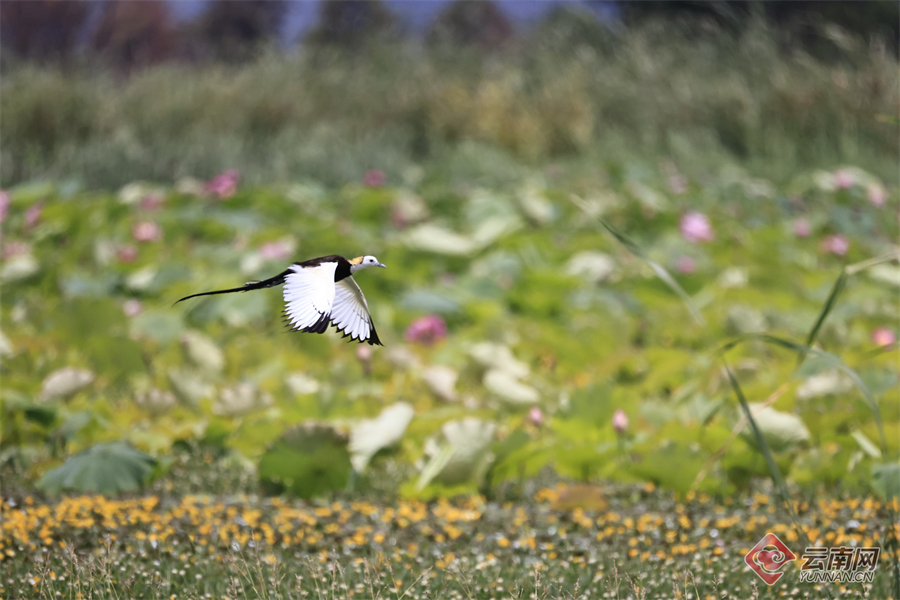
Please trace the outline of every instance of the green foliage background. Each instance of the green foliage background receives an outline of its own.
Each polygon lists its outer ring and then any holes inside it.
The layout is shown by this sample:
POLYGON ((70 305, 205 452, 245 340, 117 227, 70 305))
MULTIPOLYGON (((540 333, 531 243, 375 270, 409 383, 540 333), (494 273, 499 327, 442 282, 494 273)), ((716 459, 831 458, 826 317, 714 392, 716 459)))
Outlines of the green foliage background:
MULTIPOLYGON (((239 67, 156 66, 119 81, 107 73, 62 72, 26 66, 7 69, 0 93, 1 179, 12 201, 3 229, 1 461, 35 476, 97 442, 125 440, 153 456, 165 456, 175 444, 206 445, 255 465, 276 438, 295 424, 315 420, 345 431, 399 400, 411 404, 416 414, 394 452, 377 454, 367 473, 351 475, 350 486, 422 495, 493 489, 552 468, 565 477, 652 481, 672 490, 733 494, 769 472, 751 437, 731 436, 741 414, 716 353, 725 342, 741 334, 771 333, 803 344, 843 266, 897 252, 897 62, 875 40, 840 38, 841 60, 827 63, 781 48, 763 25, 736 37, 645 27, 574 46, 550 24, 516 52, 448 57, 440 48, 416 54, 403 44, 379 46, 363 56, 323 50, 298 56, 267 56, 239 67), (336 335, 284 334, 278 289, 171 304, 181 296, 272 276, 288 262, 329 254, 374 254, 390 268, 358 275, 385 347, 362 359, 336 335), (487 383, 490 368, 472 349, 485 341, 507 349, 526 371, 516 379, 538 398, 524 401, 487 383), (593 215, 610 222, 677 278, 710 326, 698 327, 682 303, 650 268, 599 227, 593 215), (464 463, 442 426, 471 416, 496 425, 480 459, 464 463), (450 334, 433 347, 404 341, 403 333, 413 320, 429 313, 445 318, 450 334), (693 245, 678 230, 688 210, 708 214, 716 239, 693 245), (206 192, 200 181, 228 167, 241 170, 237 194, 224 200, 206 192), (47 394, 47 377, 64 366, 88 370, 92 380, 65 393, 47 394), (436 392, 429 367, 449 368, 458 377, 450 395, 436 392), (431 477, 443 459, 471 476, 462 486, 431 477), (847 237, 847 255, 825 252, 821 244, 831 234, 847 237), (263 247, 274 240, 290 249, 289 258, 268 259, 263 247), (135 238, 140 223, 154 223, 161 233, 149 242, 135 238), (385 185, 364 186, 363 175, 375 167, 386 172, 385 185), (619 435, 610 422, 617 408, 629 415, 629 428, 619 435), (797 219, 809 221, 809 236, 794 234, 797 219)), ((884 414, 888 456, 877 445, 876 421, 859 392, 813 355, 795 372, 795 353, 756 341, 728 352, 749 402, 774 401, 766 433, 782 471, 795 485, 877 491, 896 464, 899 436, 896 346, 880 350, 871 339, 877 327, 897 333, 899 269, 895 259, 852 276, 818 337, 818 345, 860 373, 884 414)))

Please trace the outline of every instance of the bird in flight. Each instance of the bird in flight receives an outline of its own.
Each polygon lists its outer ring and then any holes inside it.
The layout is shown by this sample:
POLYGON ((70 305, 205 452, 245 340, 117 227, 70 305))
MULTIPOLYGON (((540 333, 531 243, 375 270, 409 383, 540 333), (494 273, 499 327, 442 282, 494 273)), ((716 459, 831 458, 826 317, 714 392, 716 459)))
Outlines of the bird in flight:
POLYGON ((292 331, 324 333, 329 325, 334 325, 337 330, 353 340, 374 345, 382 345, 373 324, 364 295, 351 275, 358 271, 373 267, 387 268, 373 256, 367 255, 351 259, 336 255, 330 255, 293 264, 280 274, 266 280, 247 283, 241 287, 193 294, 180 299, 176 303, 200 296, 257 290, 283 284, 284 310, 285 321, 292 331))

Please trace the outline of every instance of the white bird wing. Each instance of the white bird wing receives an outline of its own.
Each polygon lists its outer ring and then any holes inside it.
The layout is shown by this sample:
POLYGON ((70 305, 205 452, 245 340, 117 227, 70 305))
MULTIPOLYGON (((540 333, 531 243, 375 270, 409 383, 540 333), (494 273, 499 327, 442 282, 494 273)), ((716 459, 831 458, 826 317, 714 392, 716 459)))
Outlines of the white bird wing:
POLYGON ((337 262, 328 262, 310 267, 304 267, 297 265, 291 267, 292 272, 286 275, 283 291, 285 306, 285 318, 291 329, 297 331, 322 333, 328 328, 335 298, 335 285, 334 278, 337 262))
POLYGON ((334 325, 345 337, 349 336, 353 341, 367 342, 371 345, 381 344, 370 315, 365 297, 361 290, 352 277, 347 277, 335 283, 335 296, 331 318, 334 325))

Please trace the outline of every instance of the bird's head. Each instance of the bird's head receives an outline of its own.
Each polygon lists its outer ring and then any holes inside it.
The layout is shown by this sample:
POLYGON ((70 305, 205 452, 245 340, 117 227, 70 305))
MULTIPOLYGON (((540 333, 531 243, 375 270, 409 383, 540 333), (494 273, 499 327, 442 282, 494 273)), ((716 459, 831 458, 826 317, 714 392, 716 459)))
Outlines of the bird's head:
POLYGON ((351 265, 350 269, 352 274, 360 270, 372 267, 379 267, 386 268, 386 265, 380 263, 376 257, 369 255, 357 257, 349 261, 351 265))

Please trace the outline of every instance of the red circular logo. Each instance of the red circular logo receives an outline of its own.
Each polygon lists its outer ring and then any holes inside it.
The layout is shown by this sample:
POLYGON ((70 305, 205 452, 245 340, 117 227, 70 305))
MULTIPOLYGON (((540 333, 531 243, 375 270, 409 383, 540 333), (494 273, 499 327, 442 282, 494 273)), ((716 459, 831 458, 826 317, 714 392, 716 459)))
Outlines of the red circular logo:
POLYGON ((784 575, 783 566, 789 562, 793 561, 797 558, 775 534, 768 532, 745 556, 745 563, 770 587, 784 575))

